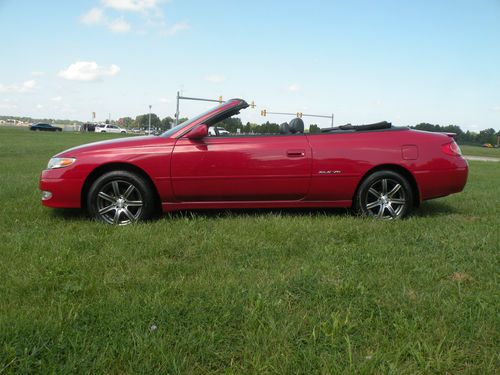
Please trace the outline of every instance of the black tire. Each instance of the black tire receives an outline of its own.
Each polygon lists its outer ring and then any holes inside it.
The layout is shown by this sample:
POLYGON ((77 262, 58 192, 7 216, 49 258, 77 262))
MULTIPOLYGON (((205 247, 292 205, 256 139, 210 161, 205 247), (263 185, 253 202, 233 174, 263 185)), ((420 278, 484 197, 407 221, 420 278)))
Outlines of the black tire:
POLYGON ((87 197, 87 208, 90 215, 96 219, 110 224, 121 225, 126 225, 138 221, 146 220, 152 217, 157 210, 157 199, 152 187, 144 178, 134 173, 127 171, 119 170, 106 173, 95 180, 89 190, 87 197))
POLYGON ((410 214, 414 205, 412 188, 407 179, 399 173, 389 170, 381 170, 373 173, 363 180, 357 191, 355 199, 355 210, 363 215, 379 219, 386 220, 400 219, 405 217, 410 214))

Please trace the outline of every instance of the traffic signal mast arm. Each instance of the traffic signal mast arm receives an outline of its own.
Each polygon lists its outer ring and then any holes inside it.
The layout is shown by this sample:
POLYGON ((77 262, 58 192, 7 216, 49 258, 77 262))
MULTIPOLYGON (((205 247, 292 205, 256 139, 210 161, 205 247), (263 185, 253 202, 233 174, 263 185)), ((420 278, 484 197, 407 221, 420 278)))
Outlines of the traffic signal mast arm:
POLYGON ((333 127, 334 119, 334 114, 330 115, 332 116, 323 115, 309 114, 305 114, 301 112, 292 113, 286 112, 271 112, 264 109, 265 110, 261 110, 261 116, 267 116, 268 114, 277 115, 297 116, 298 118, 307 117, 328 118, 332 120, 332 125, 333 127))

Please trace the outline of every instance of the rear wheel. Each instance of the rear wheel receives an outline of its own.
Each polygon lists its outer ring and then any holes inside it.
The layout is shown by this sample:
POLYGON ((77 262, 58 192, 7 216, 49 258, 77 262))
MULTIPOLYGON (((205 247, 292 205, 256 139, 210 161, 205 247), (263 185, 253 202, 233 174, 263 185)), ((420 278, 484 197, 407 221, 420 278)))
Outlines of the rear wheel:
POLYGON ((97 219, 105 222, 109 224, 120 225, 127 225, 140 220, 145 220, 151 217, 155 211, 155 196, 153 191, 149 184, 141 177, 133 173, 126 171, 113 171, 105 174, 100 177, 92 184, 87 197, 87 205, 90 215, 97 219))
POLYGON ((356 198, 356 207, 358 211, 365 215, 379 219, 386 220, 400 219, 406 216, 410 213, 413 206, 413 195, 411 187, 408 181, 401 174, 388 170, 384 170, 375 172, 366 178, 359 187, 356 198))

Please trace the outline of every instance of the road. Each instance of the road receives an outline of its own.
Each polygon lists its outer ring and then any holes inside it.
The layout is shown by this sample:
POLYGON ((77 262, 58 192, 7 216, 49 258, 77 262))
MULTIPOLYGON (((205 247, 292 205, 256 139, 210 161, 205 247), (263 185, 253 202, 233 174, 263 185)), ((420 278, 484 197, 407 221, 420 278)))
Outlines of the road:
POLYGON ((464 158, 468 160, 479 161, 498 162, 500 162, 500 158, 493 157, 475 156, 464 155, 464 158))

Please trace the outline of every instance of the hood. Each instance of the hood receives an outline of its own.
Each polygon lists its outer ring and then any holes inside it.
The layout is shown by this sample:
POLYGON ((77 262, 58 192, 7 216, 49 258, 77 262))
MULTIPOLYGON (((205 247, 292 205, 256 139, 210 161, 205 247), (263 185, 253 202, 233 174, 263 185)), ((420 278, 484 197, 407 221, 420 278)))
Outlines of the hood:
POLYGON ((164 146, 175 142, 175 139, 153 136, 132 136, 134 137, 121 138, 95 142, 74 147, 57 154, 55 157, 72 157, 83 153, 105 151, 115 149, 126 149, 164 146))

